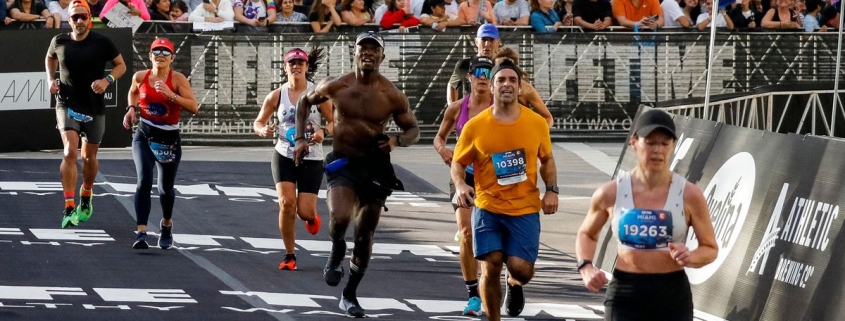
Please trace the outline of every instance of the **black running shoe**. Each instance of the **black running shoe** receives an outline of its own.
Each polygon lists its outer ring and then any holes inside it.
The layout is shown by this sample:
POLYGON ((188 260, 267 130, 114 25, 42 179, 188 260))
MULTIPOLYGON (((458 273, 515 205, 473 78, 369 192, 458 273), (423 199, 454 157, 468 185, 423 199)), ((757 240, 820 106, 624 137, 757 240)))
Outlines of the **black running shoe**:
POLYGON ((362 318, 365 316, 365 312, 358 302, 356 298, 353 297, 347 298, 342 294, 339 304, 340 309, 346 312, 347 316, 358 318, 362 318))
POLYGON ((324 279, 327 284, 331 286, 337 286, 341 281, 344 276, 344 271, 343 267, 339 265, 334 267, 331 266, 331 258, 324 269, 324 279))
POLYGON ((149 244, 146 241, 147 233, 145 232, 138 232, 135 240, 132 246, 133 249, 144 249, 144 250, 149 248, 149 244))
POLYGON ((172 225, 170 226, 166 226, 160 225, 160 231, 159 240, 158 244, 160 248, 166 250, 170 248, 173 244, 172 225))
POLYGON ((506 306, 507 314, 512 317, 516 317, 520 315, 524 308, 525 303, 524 298, 523 287, 520 285, 513 285, 507 284, 507 292, 508 290, 506 306))

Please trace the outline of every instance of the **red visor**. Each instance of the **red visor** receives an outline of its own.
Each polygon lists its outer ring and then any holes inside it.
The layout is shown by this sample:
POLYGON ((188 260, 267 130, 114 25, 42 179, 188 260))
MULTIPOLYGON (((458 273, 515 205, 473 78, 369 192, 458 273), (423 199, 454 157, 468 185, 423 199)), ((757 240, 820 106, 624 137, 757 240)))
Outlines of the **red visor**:
POLYGON ((150 47, 150 51, 151 51, 157 48, 163 48, 168 50, 173 53, 174 51, 174 46, 172 42, 166 38, 156 38, 158 39, 154 40, 150 47))

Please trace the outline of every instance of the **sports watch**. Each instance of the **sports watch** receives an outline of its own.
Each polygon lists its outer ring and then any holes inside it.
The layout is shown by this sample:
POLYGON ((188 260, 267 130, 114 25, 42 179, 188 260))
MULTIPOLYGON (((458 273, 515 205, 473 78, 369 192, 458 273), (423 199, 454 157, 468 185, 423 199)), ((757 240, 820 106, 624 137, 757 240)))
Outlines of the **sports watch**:
POLYGON ((558 194, 559 194, 559 187, 556 185, 549 185, 551 186, 546 186, 546 192, 552 192, 558 194))
POLYGON ((588 265, 592 265, 592 261, 590 260, 583 259, 579 261, 578 261, 576 269, 579 273, 581 269, 588 265))

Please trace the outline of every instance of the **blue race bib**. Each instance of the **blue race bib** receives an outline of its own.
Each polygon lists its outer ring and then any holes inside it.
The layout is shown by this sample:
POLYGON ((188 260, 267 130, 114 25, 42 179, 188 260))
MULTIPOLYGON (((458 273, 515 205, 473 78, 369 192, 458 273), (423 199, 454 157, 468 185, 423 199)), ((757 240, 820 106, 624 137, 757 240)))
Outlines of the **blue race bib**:
POLYGON ((147 112, 152 116, 164 116, 167 114, 168 110, 167 106, 162 103, 149 103, 147 106, 147 112))
POLYGON ((70 108, 67 108, 68 115, 73 119, 79 122, 85 123, 93 121, 93 117, 88 115, 77 112, 70 108))
POLYGON ((176 145, 164 144, 151 141, 150 140, 149 144, 152 151, 155 157, 158 162, 163 164, 168 163, 175 161, 176 157, 176 145))
MULTIPOLYGON (((293 127, 288 128, 285 134, 288 142, 292 149, 296 145, 295 138, 296 131, 294 125, 293 127)), ((307 143, 310 143, 313 136, 315 132, 313 125, 309 122, 305 127, 305 139, 307 143)))
POLYGON ((515 150, 498 153, 492 155, 492 159, 495 172, 500 185, 509 185, 518 183, 527 180, 526 169, 526 162, 524 148, 515 150))
POLYGON ((630 210, 623 210, 621 214, 617 231, 618 237, 622 244, 637 249, 653 249, 666 248, 673 238, 673 225, 671 212, 660 210, 628 209, 630 210))

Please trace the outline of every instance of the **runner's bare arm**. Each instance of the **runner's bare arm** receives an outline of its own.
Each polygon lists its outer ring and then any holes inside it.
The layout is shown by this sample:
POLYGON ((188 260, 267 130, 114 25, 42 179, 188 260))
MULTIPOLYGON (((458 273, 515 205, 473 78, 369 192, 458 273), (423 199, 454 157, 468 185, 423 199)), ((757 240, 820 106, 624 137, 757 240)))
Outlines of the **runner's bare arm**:
POLYGON ((420 132, 417 120, 411 108, 407 97, 397 89, 396 89, 391 100, 395 106, 393 115, 394 121, 399 128, 403 130, 403 132, 395 137, 397 141, 395 146, 407 147, 417 142, 420 136, 420 132))
POLYGON ((687 182, 684 191, 684 198, 685 210, 690 213, 690 223, 697 238, 699 243, 697 248, 689 253, 689 260, 688 267, 699 268, 704 266, 714 261, 718 254, 718 248, 707 202, 701 190, 694 184, 687 182))
MULTIPOLYGON (((616 182, 608 182, 596 190, 592 196, 590 208, 578 232, 576 240, 576 256, 579 261, 584 260, 593 261, 600 231, 607 221, 610 215, 609 211, 615 199, 616 186, 616 182)), ((587 264, 578 271, 582 277, 583 282, 589 291, 597 293, 609 282, 603 271, 602 271, 592 264, 587 264)))
POLYGON ((339 84, 334 77, 327 77, 301 95, 296 108, 296 123, 295 121, 296 134, 295 139, 302 137, 304 139, 305 128, 312 105, 319 105, 330 100, 331 94, 338 88, 339 84))
POLYGON ((548 108, 536 89, 530 83, 525 83, 525 88, 529 91, 527 96, 529 104, 534 107, 537 113, 545 119, 550 128, 552 126, 554 121, 552 116, 548 108))
POLYGON ((332 134, 334 129, 333 122, 333 104, 329 101, 321 103, 318 107, 321 114, 326 121, 326 129, 328 134, 332 134))
POLYGON ((184 109, 196 115, 199 107, 188 79, 184 74, 175 71, 173 74, 176 91, 172 100, 178 104, 184 109))
POLYGON ((271 137, 275 128, 268 126, 270 120, 278 105, 280 94, 280 90, 277 89, 270 92, 265 98, 260 111, 253 123, 253 130, 258 136, 265 137, 271 137))
POLYGON ((111 73, 110 73, 114 79, 118 79, 123 76, 127 69, 126 65, 122 56, 122 55, 118 54, 113 60, 112 58, 112 65, 113 65, 111 73))
POLYGON ((433 144, 437 152, 441 157, 447 166, 451 165, 452 159, 452 151, 445 147, 449 137, 455 127, 456 122, 460 109, 460 101, 449 104, 444 113, 443 119, 434 140, 433 144))
POLYGON ((128 100, 128 106, 134 106, 137 108, 140 98, 139 86, 143 79, 145 71, 139 71, 134 74, 132 78, 132 82, 127 96, 128 100))

